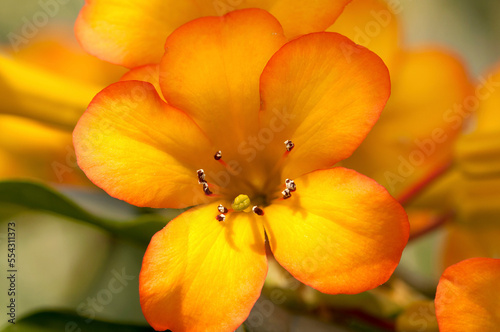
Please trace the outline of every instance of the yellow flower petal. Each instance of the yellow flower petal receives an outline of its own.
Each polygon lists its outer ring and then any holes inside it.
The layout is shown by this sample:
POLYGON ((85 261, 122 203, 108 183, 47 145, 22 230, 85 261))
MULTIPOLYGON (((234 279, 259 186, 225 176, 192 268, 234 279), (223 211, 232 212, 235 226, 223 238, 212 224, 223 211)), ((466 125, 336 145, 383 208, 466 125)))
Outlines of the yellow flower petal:
POLYGON ((278 21, 268 13, 259 9, 249 9, 232 12, 223 17, 207 17, 198 19, 184 25, 168 37, 166 44, 166 52, 160 66, 160 84, 165 98, 169 104, 183 110, 192 117, 223 152, 230 150, 235 151, 234 144, 247 138, 249 134, 256 131, 258 110, 260 109, 259 78, 268 60, 286 41, 278 21))
POLYGON ((267 65, 261 77, 261 94, 262 98, 261 127, 262 136, 266 138, 272 135, 274 141, 268 142, 268 155, 274 158, 269 163, 271 168, 283 154, 285 140, 290 140, 296 145, 287 158, 283 168, 283 177, 295 177, 316 169, 327 168, 348 157, 359 145, 377 120, 390 94, 390 84, 388 70, 380 58, 366 48, 356 45, 348 39, 338 34, 322 32, 300 37, 288 43, 273 56, 267 65))
POLYGON ((325 293, 357 293, 374 288, 387 281, 398 264, 409 234, 409 226, 406 214, 401 206, 389 195, 385 189, 371 180, 353 171, 342 168, 334 168, 328 170, 316 171, 296 179, 297 190, 293 192, 291 198, 276 201, 265 209, 265 229, 268 236, 271 249, 277 261, 299 280, 325 293))
POLYGON ((31 120, 7 115, 0 115, 0 164, 0 178, 32 179, 46 181, 58 184, 62 183, 69 184, 90 184, 77 165, 71 139, 71 133, 58 129, 43 125, 31 120))
POLYGON ((267 272, 267 263, 265 251, 263 226, 257 221, 258 217, 251 213, 230 213, 225 222, 219 222, 215 219, 218 202, 188 211, 173 220, 162 230, 155 235, 149 245, 144 258, 140 276, 140 294, 142 310, 147 320, 156 330, 191 331, 234 331, 248 316, 252 307, 258 298, 267 272))
POLYGON ((27 64, 20 63, 0 55, 0 109, 0 113, 18 115, 37 120, 47 124, 55 125, 65 129, 72 129, 88 103, 99 88, 95 86, 67 80, 51 73, 27 64))
POLYGON ((169 106, 162 101, 151 84, 138 81, 124 81, 111 85, 96 96, 78 123, 73 134, 78 163, 90 180, 113 196, 138 206, 182 208, 202 203, 207 199, 195 173, 197 169, 206 168, 210 171, 209 165, 220 166, 213 161, 212 149, 209 141, 196 125, 185 113, 169 106))
POLYGON ((84 52, 76 40, 73 29, 71 27, 64 25, 59 26, 54 24, 54 26, 50 25, 39 30, 35 37, 29 40, 29 42, 13 52, 9 52, 13 59, 33 65, 72 81, 77 81, 103 87, 109 84, 116 82, 125 72, 125 68, 108 63, 98 59, 84 52))

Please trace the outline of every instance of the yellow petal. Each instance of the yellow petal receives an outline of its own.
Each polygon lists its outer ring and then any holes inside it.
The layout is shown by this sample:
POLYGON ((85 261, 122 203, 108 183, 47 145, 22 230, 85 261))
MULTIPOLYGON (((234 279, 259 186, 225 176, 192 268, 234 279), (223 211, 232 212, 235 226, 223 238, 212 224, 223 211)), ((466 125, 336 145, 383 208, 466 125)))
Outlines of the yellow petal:
POLYGON ((9 53, 16 60, 28 63, 43 69, 67 79, 103 87, 117 81, 125 72, 125 68, 105 62, 84 52, 84 51, 77 42, 72 28, 68 26, 54 24, 40 29, 34 38, 30 39, 29 43, 20 45, 19 49, 15 48, 13 53, 11 48, 9 53))
POLYGON ((286 41, 278 21, 268 13, 259 9, 248 9, 232 12, 223 17, 205 17, 189 22, 178 29, 167 39, 166 46, 167 50, 160 65, 160 85, 165 98, 169 104, 186 112, 211 139, 215 147, 211 153, 221 150, 225 161, 235 163, 237 172, 254 181, 263 181, 262 170, 255 166, 255 157, 250 159, 242 147, 256 137, 260 105, 259 78, 268 60, 286 41))
POLYGON ((213 159, 212 149, 209 141, 196 125, 185 113, 169 106, 162 101, 151 84, 138 81, 125 81, 113 84, 97 95, 77 124, 73 136, 78 163, 90 180, 113 196, 135 205, 162 208, 182 208, 202 203, 208 199, 198 181, 197 170, 203 168, 210 174, 209 165, 217 166, 213 159))
POLYGON ((43 125, 31 120, 7 115, 0 115, 0 178, 30 179, 46 181, 58 184, 90 184, 77 165, 71 139, 71 133, 58 129, 43 125))
POLYGON ((216 221, 217 203, 205 206, 187 211, 172 221, 162 230, 154 236, 146 251, 140 275, 140 294, 142 310, 148 322, 158 331, 169 329, 177 332, 188 331, 233 331, 246 319, 259 296, 267 273, 267 263, 265 251, 263 226, 257 221, 258 217, 251 213, 230 213, 224 222, 216 221))
POLYGON ((300 37, 284 45, 271 59, 264 70, 261 79, 262 110, 261 115, 261 132, 273 134, 274 140, 267 147, 271 168, 285 152, 284 141, 290 140, 296 145, 288 156, 283 167, 283 177, 295 177, 316 169, 327 168, 348 157, 359 145, 377 120, 390 94, 390 84, 388 70, 379 57, 364 47, 358 46, 348 39, 338 34, 323 32, 300 37))
POLYGON ((203 130, 213 139, 215 144, 219 143, 221 151, 233 150, 237 142, 247 139, 248 135, 256 131, 258 111, 260 109, 259 78, 268 60, 286 41, 278 21, 267 12, 257 9, 248 9, 229 13, 223 17, 206 17, 195 20, 183 26, 170 35, 166 43, 166 52, 160 66, 160 83, 164 96, 169 104, 183 110, 192 117, 203 130))
POLYGON ((404 247, 408 239, 409 227, 406 214, 401 206, 389 195, 385 189, 371 180, 353 171, 342 168, 335 168, 327 170, 316 171, 296 179, 297 190, 286 200, 275 200, 272 205, 265 208, 265 229, 269 239, 271 249, 277 261, 295 277, 304 283, 328 294, 344 293, 351 294, 374 288, 387 281, 399 262, 404 247))
POLYGON ((72 129, 92 98, 99 89, 99 87, 69 80, 37 67, 15 61, 0 55, 0 113, 22 116, 60 127, 68 131, 72 129))

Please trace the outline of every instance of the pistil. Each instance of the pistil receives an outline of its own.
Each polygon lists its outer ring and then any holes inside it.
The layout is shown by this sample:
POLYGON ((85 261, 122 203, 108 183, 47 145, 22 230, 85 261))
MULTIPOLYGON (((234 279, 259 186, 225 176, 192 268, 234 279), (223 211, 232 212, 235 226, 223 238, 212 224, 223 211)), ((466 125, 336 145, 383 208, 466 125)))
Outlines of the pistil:
POLYGON ((250 199, 247 195, 241 194, 234 199, 232 206, 233 210, 237 212, 246 210, 246 209, 250 207, 251 204, 250 199))

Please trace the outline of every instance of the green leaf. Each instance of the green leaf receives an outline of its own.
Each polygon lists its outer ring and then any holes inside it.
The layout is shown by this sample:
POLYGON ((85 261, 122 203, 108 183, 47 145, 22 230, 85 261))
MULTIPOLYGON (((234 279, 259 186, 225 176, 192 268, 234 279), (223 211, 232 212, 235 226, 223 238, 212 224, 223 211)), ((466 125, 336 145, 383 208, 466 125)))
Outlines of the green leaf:
POLYGON ((15 323, 4 328, 1 332, 51 332, 55 331, 88 332, 106 332, 110 331, 131 332, 147 332, 154 331, 152 328, 143 326, 128 325, 111 323, 95 320, 89 321, 79 316, 69 313, 49 311, 40 312, 16 321, 15 323))
POLYGON ((84 222, 92 224, 108 231, 118 236, 123 237, 142 244, 147 244, 155 233, 164 227, 171 219, 158 214, 151 214, 141 215, 131 220, 116 220, 108 218, 104 218, 88 212, 72 200, 66 197, 60 193, 42 184, 28 181, 2 181, 0 184, 0 204, 3 210, 11 210, 16 207, 22 210, 28 209, 32 210, 50 212, 84 222))

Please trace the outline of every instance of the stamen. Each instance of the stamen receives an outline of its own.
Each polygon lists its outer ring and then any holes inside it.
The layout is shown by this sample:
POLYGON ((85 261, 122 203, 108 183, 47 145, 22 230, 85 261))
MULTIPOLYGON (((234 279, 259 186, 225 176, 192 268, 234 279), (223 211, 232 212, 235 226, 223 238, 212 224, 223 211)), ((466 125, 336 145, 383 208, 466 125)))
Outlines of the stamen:
POLYGON ((294 144, 291 140, 287 140, 284 142, 286 150, 289 152, 294 148, 294 144))
POLYGON ((270 178, 271 178, 275 177, 282 167, 291 150, 293 149, 295 145, 294 144, 291 140, 287 140, 284 142, 286 150, 281 157, 275 164, 273 168, 269 173, 270 174, 271 174, 270 178))
POLYGON ((214 159, 218 161, 222 158, 222 151, 219 150, 219 152, 218 150, 214 156, 214 159))
POLYGON ((291 192, 297 191, 296 190, 296 185, 294 181, 289 179, 286 179, 285 181, 286 189, 287 189, 291 192))
POLYGON ((220 214, 216 216, 216 220, 220 222, 225 221, 225 216, 224 214, 220 214))
POLYGON ((218 211, 223 214, 227 213, 228 211, 228 209, 221 204, 218 207, 218 211))
POLYGON ((214 184, 209 184, 206 180, 205 173, 203 169, 198 169, 200 170, 197 170, 198 183, 201 184, 204 192, 207 196, 213 195, 212 189, 211 191, 210 188, 215 189, 216 193, 217 191, 219 193, 214 196, 219 196, 224 194, 224 188, 222 188, 214 184))
POLYGON ((286 189, 281 192, 283 196, 283 199, 287 199, 291 197, 291 193, 289 189, 286 189))
POLYGON ((197 170, 198 181, 199 183, 200 184, 207 182, 205 180, 205 173, 203 169, 201 169, 197 170))
POLYGON ((208 183, 204 182, 203 185, 203 190, 204 192, 207 196, 212 195, 212 192, 210 191, 208 183))
POLYGON ((257 215, 262 216, 264 215, 264 211, 259 207, 257 206, 253 206, 252 211, 257 215))

